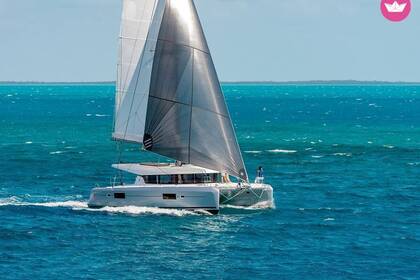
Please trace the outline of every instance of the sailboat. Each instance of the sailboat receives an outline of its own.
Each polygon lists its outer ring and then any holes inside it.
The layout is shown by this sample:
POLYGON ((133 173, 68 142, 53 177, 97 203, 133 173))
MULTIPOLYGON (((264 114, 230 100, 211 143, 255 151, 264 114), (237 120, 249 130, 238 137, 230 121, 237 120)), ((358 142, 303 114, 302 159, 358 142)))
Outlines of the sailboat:
POLYGON ((123 8, 119 44, 120 44, 113 137, 115 141, 139 144, 147 152, 157 154, 172 160, 168 163, 118 163, 112 166, 122 172, 127 172, 136 176, 136 182, 92 189, 88 205, 94 208, 132 206, 201 210, 218 213, 221 205, 226 204, 246 207, 262 203, 273 205, 273 188, 264 182, 263 174, 259 174, 254 183, 250 183, 229 113, 201 24, 193 0, 123 0, 123 8))

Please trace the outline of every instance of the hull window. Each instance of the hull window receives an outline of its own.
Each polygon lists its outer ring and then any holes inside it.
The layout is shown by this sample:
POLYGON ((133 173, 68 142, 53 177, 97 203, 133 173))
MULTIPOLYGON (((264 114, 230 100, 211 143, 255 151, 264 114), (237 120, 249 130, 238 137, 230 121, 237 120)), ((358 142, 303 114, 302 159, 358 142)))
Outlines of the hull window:
POLYGON ((125 199, 126 197, 125 193, 114 193, 114 198, 117 199, 125 199))
POLYGON ((176 194, 163 194, 163 199, 166 200, 176 200, 177 197, 176 194))

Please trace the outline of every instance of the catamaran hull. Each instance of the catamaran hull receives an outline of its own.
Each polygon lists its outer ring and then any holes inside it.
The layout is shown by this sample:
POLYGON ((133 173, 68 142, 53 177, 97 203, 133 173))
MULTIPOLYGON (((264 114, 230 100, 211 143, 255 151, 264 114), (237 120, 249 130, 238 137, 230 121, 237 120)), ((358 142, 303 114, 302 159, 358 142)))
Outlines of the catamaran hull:
POLYGON ((131 206, 146 207, 152 207, 172 209, 200 210, 204 210, 216 215, 219 211, 220 204, 243 207, 259 206, 270 207, 274 206, 273 191, 271 185, 259 184, 255 184, 239 187, 235 184, 230 184, 222 185, 218 184, 213 186, 142 186, 122 186, 102 188, 96 188, 92 190, 88 204, 90 208, 117 207, 131 206))
POLYGON ((251 185, 240 187, 219 187, 220 197, 220 205, 227 205, 245 207, 260 206, 265 208, 269 208, 274 207, 273 189, 270 185, 264 184, 251 184, 251 185))
POLYGON ((174 187, 166 186, 115 186, 117 187, 97 188, 92 190, 88 204, 89 208, 118 207, 130 206, 164 208, 169 209, 204 210, 216 215, 219 211, 219 190, 212 187, 194 187, 178 186, 174 187))

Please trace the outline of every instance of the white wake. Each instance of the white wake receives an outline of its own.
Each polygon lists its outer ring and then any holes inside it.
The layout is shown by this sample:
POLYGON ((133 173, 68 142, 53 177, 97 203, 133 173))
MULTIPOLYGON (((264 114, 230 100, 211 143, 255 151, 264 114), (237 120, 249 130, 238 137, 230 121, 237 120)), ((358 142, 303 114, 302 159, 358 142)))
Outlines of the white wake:
POLYGON ((138 215, 164 215, 180 217, 184 216, 193 215, 210 215, 210 213, 203 211, 194 211, 171 209, 165 209, 149 207, 126 206, 122 207, 106 207, 98 209, 92 209, 88 207, 87 201, 65 201, 43 202, 26 202, 17 197, 6 198, 0 199, 0 207, 10 206, 25 207, 37 207, 60 208, 68 208, 77 211, 102 212, 115 214, 138 215))
MULTIPOLYGON (((194 210, 196 211, 173 209, 166 209, 150 207, 129 206, 117 207, 105 207, 97 209, 89 208, 87 201, 80 201, 76 200, 62 201, 38 202, 33 202, 23 201, 21 198, 13 196, 8 198, 0 198, 0 207, 12 206, 19 207, 35 207, 58 208, 67 208, 76 211, 101 212, 113 214, 117 214, 134 215, 138 216, 143 215, 160 215, 180 217, 195 215, 212 215, 208 212, 203 210, 194 210)), ((251 210, 256 210, 275 209, 276 207, 274 202, 264 201, 251 206, 220 205, 220 208, 230 209, 251 210)))
POLYGON ((221 208, 240 209, 243 210, 259 210, 272 209, 276 209, 275 203, 274 202, 266 201, 262 201, 264 202, 260 202, 251 206, 242 206, 228 205, 230 204, 224 205, 220 205, 221 208))

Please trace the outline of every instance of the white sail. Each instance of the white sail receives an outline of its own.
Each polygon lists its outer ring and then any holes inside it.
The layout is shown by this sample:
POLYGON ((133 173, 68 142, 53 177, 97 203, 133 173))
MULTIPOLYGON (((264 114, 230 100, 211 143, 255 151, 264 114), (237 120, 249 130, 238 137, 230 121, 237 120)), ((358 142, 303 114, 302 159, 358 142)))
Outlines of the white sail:
POLYGON ((113 138, 118 140, 131 141, 141 143, 143 142, 144 127, 147 106, 153 60, 157 37, 159 30, 165 1, 161 0, 123 0, 123 5, 122 20, 120 34, 120 41, 116 97, 114 131, 113 138))

